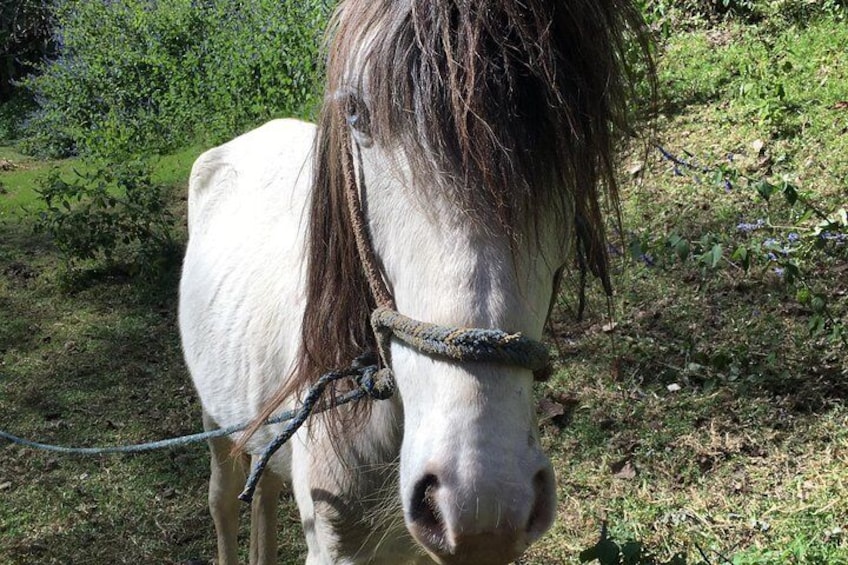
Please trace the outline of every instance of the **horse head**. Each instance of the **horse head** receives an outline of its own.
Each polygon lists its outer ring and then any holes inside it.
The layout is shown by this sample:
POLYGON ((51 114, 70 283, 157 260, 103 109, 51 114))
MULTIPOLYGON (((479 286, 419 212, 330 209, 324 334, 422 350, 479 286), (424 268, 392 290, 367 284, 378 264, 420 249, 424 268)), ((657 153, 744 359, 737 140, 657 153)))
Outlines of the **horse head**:
MULTIPOLYGON (((367 314, 383 300, 361 268, 363 250, 353 243, 352 214, 340 206, 346 191, 354 190, 361 206, 379 281, 399 312, 414 319, 456 327, 499 328, 540 340, 560 272, 572 262, 592 271, 609 287, 601 192, 605 187, 614 211, 616 196, 612 154, 616 131, 625 125, 624 103, 628 88, 625 35, 643 39, 640 16, 626 2, 533 2, 346 2, 331 25, 327 91, 319 125, 314 171, 308 305, 304 326, 301 366, 318 372, 375 343, 367 314), (353 291, 345 294, 326 281, 340 281, 353 291), (347 344, 331 352, 328 343, 347 344)), ((528 368, 488 362, 462 363, 428 355, 394 339, 390 356, 402 403, 403 423, 399 484, 405 522, 413 537, 437 560, 447 563, 505 563, 514 559, 551 526, 556 510, 554 472, 539 445, 532 390, 533 374, 528 368)))

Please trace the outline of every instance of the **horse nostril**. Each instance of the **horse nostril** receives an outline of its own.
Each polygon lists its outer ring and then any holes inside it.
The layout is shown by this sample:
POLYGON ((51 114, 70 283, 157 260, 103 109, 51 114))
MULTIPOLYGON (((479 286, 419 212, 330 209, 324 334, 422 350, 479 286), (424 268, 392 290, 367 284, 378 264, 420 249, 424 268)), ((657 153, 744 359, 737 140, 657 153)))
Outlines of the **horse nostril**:
POLYGON ((428 473, 417 482, 413 490, 409 513, 412 522, 420 533, 426 536, 433 545, 439 547, 445 547, 446 543, 445 528, 436 497, 436 492, 439 487, 439 481, 435 474, 428 473))
POLYGON ((532 510, 526 526, 526 532, 529 534, 531 542, 541 536, 552 524, 555 512, 555 480, 551 469, 546 467, 536 473, 533 479, 533 487, 535 496, 532 510))

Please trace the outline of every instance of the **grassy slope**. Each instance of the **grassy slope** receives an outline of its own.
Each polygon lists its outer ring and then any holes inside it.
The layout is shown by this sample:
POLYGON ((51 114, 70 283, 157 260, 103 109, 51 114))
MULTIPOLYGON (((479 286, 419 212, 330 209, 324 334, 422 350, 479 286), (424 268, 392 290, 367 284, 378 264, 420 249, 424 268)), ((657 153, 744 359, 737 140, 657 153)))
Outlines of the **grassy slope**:
MULTIPOLYGON (((696 543, 718 564, 718 553, 741 563, 848 563, 848 542, 835 529, 848 527, 848 443, 844 346, 806 333, 809 312, 762 258, 747 275, 724 261, 713 271, 658 256, 654 266, 622 261, 616 285, 614 341, 603 329, 604 300, 594 297, 594 313, 585 323, 573 323, 564 312, 555 328, 565 367, 538 393, 563 405, 566 414, 543 425, 543 439, 559 475, 559 516, 553 532, 534 546, 522 564, 575 562, 577 553, 595 541, 603 519, 616 539, 637 538, 662 556, 684 550, 694 560, 696 543)), ((20 204, 33 211, 32 180, 43 166, 0 151, 22 167, 0 175, 7 192, 0 199, 0 429, 66 445, 141 441, 199 429, 199 409, 182 365, 175 323, 175 288, 173 279, 156 292, 141 292, 121 276, 104 273, 61 291, 57 257, 47 241, 33 236, 20 204)), ((848 111, 836 108, 848 95, 848 29, 840 24, 777 31, 770 57, 754 29, 732 26, 675 35, 663 53, 661 71, 667 103, 658 124, 658 139, 674 153, 690 152, 703 164, 718 165, 730 151, 749 176, 774 178, 789 174, 825 210, 848 202, 848 111), (764 140, 764 155, 757 155, 750 143, 764 140), (786 96, 774 95, 781 83, 786 96)), ((46 455, 0 445, 0 563, 180 563, 192 558, 211 559, 215 542, 205 507, 206 453, 202 446, 178 452, 87 460, 46 455)), ((799 230, 811 222, 784 205, 765 206, 742 181, 730 192, 689 174, 677 176, 658 153, 633 153, 629 164, 644 162, 625 187, 625 229, 651 244, 655 254, 670 230, 696 241, 705 233, 717 235, 728 249, 745 240, 734 226, 763 216, 799 230)), ((815 256, 806 260, 810 285, 827 292, 835 316, 845 319, 845 256, 815 256)), ((303 545, 292 503, 281 509, 281 552, 285 563, 303 562, 303 545)), ((182 193, 190 161, 200 150, 194 148, 162 162, 160 179, 182 193)), ((786 235, 777 230, 749 236, 786 235)))
MULTIPOLYGON (((613 537, 638 539, 665 558, 679 550, 696 560, 699 545, 714 564, 732 556, 735 563, 848 563, 848 544, 840 529, 848 527, 848 501, 843 494, 848 476, 847 352, 844 343, 806 332, 811 312, 796 300, 796 287, 784 284, 762 252, 748 273, 724 259, 715 271, 658 256, 665 238, 672 231, 696 242, 705 234, 713 234, 731 252, 737 244, 804 231, 814 220, 803 218, 800 206, 790 207, 776 199, 769 206, 742 180, 729 189, 681 167, 681 176, 657 151, 650 151, 641 171, 625 187, 624 229, 653 245, 654 266, 631 262, 618 274, 615 340, 599 331, 601 318, 563 332, 576 342, 564 368, 547 394, 555 399, 566 391, 568 426, 547 425, 545 437, 556 459, 560 486, 561 514, 553 535, 537 545, 529 562, 548 562, 570 557, 596 540, 601 520, 607 519, 613 537), (776 228, 743 235, 736 225, 767 217, 776 228), (624 463, 636 473, 618 472, 624 463)), ((734 26, 680 34, 671 39, 660 60, 665 106, 658 122, 658 141, 676 154, 710 167, 726 164, 756 179, 792 179, 822 210, 833 210, 848 203, 848 111, 838 103, 848 99, 848 27, 818 24, 805 29, 784 29, 773 34, 773 55, 767 54, 757 30, 734 26), (751 145, 758 139, 765 143, 761 155, 751 145), (780 84, 786 93, 783 99, 774 94, 780 84)), ((837 249, 830 258, 818 253, 804 259, 805 282, 827 296, 835 318, 846 324, 846 254, 837 249)), ((644 162, 642 153, 634 153, 630 164, 644 162)))

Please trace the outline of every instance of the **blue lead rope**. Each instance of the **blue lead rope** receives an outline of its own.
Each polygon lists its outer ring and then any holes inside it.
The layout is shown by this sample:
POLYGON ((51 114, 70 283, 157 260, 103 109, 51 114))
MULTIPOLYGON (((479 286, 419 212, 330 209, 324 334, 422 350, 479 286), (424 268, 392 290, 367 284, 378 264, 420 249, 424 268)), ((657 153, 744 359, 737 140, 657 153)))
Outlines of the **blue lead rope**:
MULTIPOLYGON (((199 433, 139 444, 116 446, 90 447, 68 447, 31 441, 0 430, 0 438, 19 445, 44 451, 72 455, 94 456, 98 455, 139 453, 183 446, 233 434, 251 427, 252 421, 240 424, 199 433)), ((314 403, 280 413, 264 422, 265 426, 303 418, 311 412, 321 412, 333 406, 340 406, 360 399, 366 396, 378 397, 385 392, 376 384, 373 374, 378 371, 376 365, 364 366, 358 365, 344 371, 335 371, 321 377, 326 379, 321 387, 322 392, 328 382, 344 377, 354 377, 361 386, 333 400, 332 405, 315 407, 314 403)), ((313 393, 312 387, 307 394, 307 399, 313 393)))
POLYGON ((268 444, 251 470, 243 490, 238 497, 243 502, 250 503, 259 480, 270 459, 297 431, 311 414, 315 413, 368 396, 380 400, 389 398, 394 394, 395 386, 393 376, 389 368, 379 369, 376 364, 363 365, 366 361, 376 362, 374 353, 366 353, 355 360, 349 369, 342 371, 332 371, 321 376, 308 390, 301 407, 291 419, 281 433, 268 444), (355 377, 358 387, 338 398, 330 405, 316 406, 327 386, 331 383, 346 377, 355 377))

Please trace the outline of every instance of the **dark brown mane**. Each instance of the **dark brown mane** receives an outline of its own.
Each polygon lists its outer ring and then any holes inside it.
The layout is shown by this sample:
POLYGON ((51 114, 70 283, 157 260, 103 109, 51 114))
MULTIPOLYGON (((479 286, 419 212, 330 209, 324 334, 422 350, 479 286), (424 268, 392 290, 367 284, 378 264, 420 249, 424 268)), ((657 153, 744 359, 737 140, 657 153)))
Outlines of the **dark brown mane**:
POLYGON ((614 144, 627 127, 627 104, 633 100, 634 64, 653 74, 646 27, 630 0, 350 0, 342 3, 330 27, 327 87, 315 145, 307 278, 307 302, 296 374, 291 383, 273 402, 278 406, 287 396, 309 385, 321 373, 345 365, 374 343, 368 320, 374 304, 360 266, 344 199, 342 119, 337 105, 352 100, 338 93, 353 92, 353 100, 364 105, 375 144, 400 148, 410 164, 414 186, 444 190, 448 198, 518 241, 542 210, 557 210, 559 223, 573 232, 577 255, 585 266, 608 285, 608 264, 602 209, 605 199, 617 211, 617 195, 613 156, 614 144))

